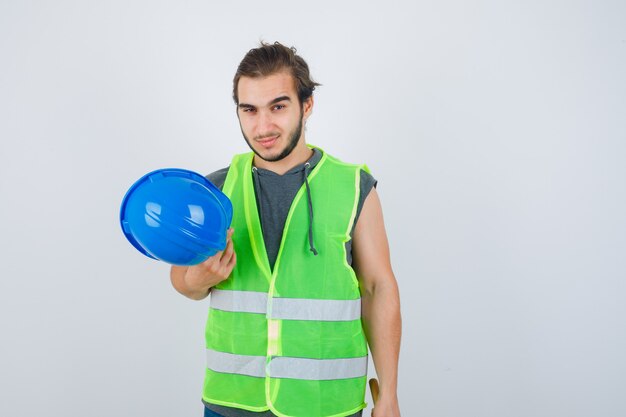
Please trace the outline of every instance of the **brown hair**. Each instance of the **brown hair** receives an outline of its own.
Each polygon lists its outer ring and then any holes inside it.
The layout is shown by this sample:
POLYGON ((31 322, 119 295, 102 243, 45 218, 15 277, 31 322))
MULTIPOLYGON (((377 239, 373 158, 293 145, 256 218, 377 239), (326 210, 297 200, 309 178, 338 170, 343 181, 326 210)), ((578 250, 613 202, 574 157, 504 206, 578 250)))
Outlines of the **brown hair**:
POLYGON ((301 104, 310 97, 311 97, 316 86, 322 85, 315 82, 310 78, 309 67, 302 57, 298 55, 295 47, 287 47, 278 42, 271 44, 262 41, 260 47, 250 50, 244 57, 237 69, 233 82, 233 98, 236 104, 240 104, 237 91, 239 79, 243 76, 254 78, 268 76, 284 70, 289 71, 295 80, 298 97, 301 104))

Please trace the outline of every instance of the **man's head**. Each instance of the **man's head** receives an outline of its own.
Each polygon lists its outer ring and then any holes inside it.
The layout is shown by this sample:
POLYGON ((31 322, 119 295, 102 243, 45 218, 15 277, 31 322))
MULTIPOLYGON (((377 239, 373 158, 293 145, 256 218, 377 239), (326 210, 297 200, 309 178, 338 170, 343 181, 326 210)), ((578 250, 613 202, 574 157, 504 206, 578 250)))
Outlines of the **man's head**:
POLYGON ((233 83, 233 98, 237 106, 237 113, 243 135, 250 148, 263 160, 273 162, 286 158, 297 146, 306 147, 302 138, 302 131, 304 123, 311 113, 313 105, 313 91, 319 84, 311 80, 307 63, 296 52, 295 48, 288 48, 277 42, 273 44, 262 43, 260 47, 249 51, 238 67, 233 83))

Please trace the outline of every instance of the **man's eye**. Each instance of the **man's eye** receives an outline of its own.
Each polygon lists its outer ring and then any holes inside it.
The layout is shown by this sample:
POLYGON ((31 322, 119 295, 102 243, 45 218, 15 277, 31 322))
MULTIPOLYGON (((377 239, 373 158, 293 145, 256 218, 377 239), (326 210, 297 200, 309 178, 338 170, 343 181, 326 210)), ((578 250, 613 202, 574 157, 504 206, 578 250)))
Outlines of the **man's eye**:
POLYGON ((274 108, 276 110, 280 110, 286 107, 284 106, 286 105, 279 104, 277 105, 275 105, 274 108))
POLYGON ((253 112, 256 110, 253 108, 245 108, 244 107, 243 112, 253 112))

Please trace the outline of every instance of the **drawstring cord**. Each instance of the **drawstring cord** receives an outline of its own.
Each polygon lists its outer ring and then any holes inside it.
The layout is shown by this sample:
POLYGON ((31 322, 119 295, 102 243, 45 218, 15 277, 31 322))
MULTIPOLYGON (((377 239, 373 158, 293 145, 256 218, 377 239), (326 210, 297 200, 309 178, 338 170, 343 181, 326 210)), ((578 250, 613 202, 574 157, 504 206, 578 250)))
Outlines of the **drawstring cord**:
POLYGON ((305 183, 307 192, 309 215, 309 227, 308 236, 309 240, 310 250, 315 256, 319 254, 318 253, 314 246, 313 239, 313 212, 311 195, 310 188, 308 180, 308 176, 310 172, 310 165, 308 161, 305 164, 304 176, 305 174, 305 183))

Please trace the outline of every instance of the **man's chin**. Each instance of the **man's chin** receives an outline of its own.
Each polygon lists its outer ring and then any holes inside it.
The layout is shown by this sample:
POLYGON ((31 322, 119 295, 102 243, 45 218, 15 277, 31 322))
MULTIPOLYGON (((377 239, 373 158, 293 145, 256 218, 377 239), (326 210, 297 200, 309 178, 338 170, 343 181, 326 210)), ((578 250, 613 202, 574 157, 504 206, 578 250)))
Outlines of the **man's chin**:
POLYGON ((257 150, 259 149, 253 151, 258 156, 265 161, 270 162, 276 162, 286 157, 286 155, 283 156, 281 152, 279 151, 274 151, 263 149, 257 150))

